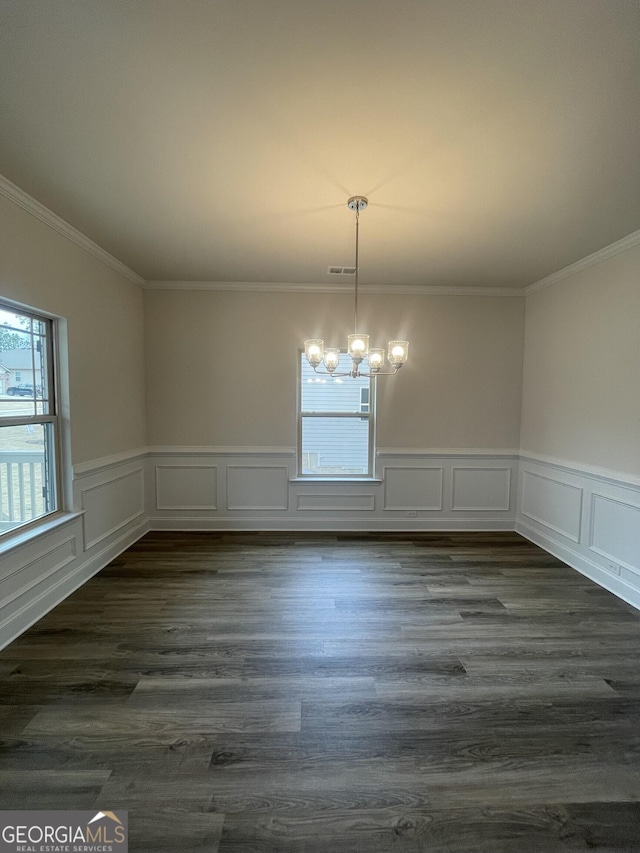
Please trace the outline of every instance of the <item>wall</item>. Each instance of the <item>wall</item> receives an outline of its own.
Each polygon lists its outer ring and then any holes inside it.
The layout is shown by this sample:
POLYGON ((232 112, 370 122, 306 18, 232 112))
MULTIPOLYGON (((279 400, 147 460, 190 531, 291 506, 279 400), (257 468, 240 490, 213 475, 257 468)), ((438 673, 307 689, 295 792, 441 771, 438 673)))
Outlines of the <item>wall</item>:
POLYGON ((2 543, 0 578, 0 647, 26 628, 146 530, 143 495, 145 454, 143 298, 140 288, 62 234, 60 221, 6 183, 0 189, 18 197, 19 204, 0 194, 0 294, 7 299, 65 318, 61 328, 69 363, 63 366, 62 413, 65 425, 66 514, 39 527, 37 535, 17 534, 2 543))
POLYGON ((640 245, 635 245, 583 269, 579 264, 575 273, 527 296, 521 437, 521 462, 518 517, 516 529, 627 600, 640 607, 640 245))
POLYGON ((378 475, 385 483, 346 484, 295 482, 297 351, 307 337, 324 337, 336 346, 345 343, 352 319, 352 294, 257 292, 182 289, 145 291, 147 406, 151 450, 148 510, 153 527, 237 527, 426 529, 512 527, 516 507, 510 482, 518 454, 525 300, 513 297, 455 296, 361 295, 361 326, 377 330, 380 344, 397 337, 410 339, 410 360, 397 377, 378 379, 378 475))
MULTIPOLYGON (((147 402, 150 445, 203 445, 296 446, 296 352, 307 337, 332 337, 332 345, 344 345, 351 328, 352 296, 317 293, 187 291, 145 291, 147 402)), ((519 444, 524 307, 522 299, 510 297, 406 296, 362 296, 362 325, 379 331, 379 343, 384 346, 390 338, 410 339, 410 361, 396 378, 378 380, 378 445, 383 447, 432 448, 517 448, 519 444)))

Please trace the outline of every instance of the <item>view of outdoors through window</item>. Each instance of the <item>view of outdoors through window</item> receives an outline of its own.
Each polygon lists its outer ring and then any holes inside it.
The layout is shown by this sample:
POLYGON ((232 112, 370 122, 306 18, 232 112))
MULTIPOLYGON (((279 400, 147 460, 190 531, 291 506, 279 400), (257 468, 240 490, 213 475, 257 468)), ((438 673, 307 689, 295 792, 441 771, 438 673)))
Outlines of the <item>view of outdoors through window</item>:
POLYGON ((51 354, 51 320, 34 315, 15 311, 12 307, 0 303, 0 534, 36 519, 56 509, 55 467, 57 432, 56 408, 53 393, 51 354))
MULTIPOLYGON (((301 476, 370 476, 372 431, 374 414, 371 402, 371 385, 369 377, 338 377, 316 374, 302 352, 300 379, 300 427, 299 472, 301 476)), ((341 357, 337 372, 351 370, 352 361, 345 352, 341 357)))

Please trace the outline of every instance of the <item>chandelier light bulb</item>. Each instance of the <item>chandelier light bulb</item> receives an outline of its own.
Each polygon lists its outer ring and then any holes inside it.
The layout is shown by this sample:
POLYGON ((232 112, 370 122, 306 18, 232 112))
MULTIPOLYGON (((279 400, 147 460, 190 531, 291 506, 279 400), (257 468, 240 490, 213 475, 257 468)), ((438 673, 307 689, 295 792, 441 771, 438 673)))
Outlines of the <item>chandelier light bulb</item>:
POLYGON ((324 352, 324 341, 321 339, 310 339, 305 342, 305 354, 307 359, 311 366, 315 368, 322 363, 324 352))
POLYGON ((374 372, 378 371, 383 367, 385 355, 385 350, 381 348, 371 348, 369 354, 368 360, 370 369, 374 372))
POLYGON ((348 336, 348 351, 352 358, 360 361, 367 356, 369 348, 369 335, 359 333, 355 333, 348 336))
POLYGON ((390 341, 388 347, 389 356, 388 357, 389 362, 397 369, 398 369, 407 361, 409 341, 390 341))
POLYGON ((339 349, 335 348, 326 348, 324 355, 324 364, 327 370, 332 374, 339 365, 340 353, 339 349))

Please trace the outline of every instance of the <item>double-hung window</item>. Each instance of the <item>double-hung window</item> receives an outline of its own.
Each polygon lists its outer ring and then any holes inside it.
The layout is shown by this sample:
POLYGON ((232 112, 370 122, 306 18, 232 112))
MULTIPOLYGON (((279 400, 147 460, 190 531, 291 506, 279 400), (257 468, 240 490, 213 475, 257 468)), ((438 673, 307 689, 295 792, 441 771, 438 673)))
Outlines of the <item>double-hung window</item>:
MULTIPOLYGON (((298 472, 301 477, 353 477, 373 477, 373 466, 375 426, 375 383, 368 377, 353 378, 349 376, 339 377, 316 373, 309 364, 303 352, 299 355, 298 472)), ((350 371, 353 362, 347 353, 341 353, 340 362, 336 372, 350 371)))
POLYGON ((53 320, 21 309, 0 301, 0 535, 30 523, 59 509, 58 469, 59 451, 59 429, 54 370, 53 320))

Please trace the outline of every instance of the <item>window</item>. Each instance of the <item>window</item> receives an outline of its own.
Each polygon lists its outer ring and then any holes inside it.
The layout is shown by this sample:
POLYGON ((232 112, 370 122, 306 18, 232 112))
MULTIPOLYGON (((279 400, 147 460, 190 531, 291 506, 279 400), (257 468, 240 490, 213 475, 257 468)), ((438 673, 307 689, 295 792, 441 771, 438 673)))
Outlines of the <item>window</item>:
MULTIPOLYGON (((301 477, 373 477, 373 457, 375 406, 374 385, 368 377, 337 377, 316 374, 304 355, 300 353, 299 362, 298 472, 301 477)), ((351 369, 351 360, 346 353, 342 353, 337 371, 347 371, 351 369)))
POLYGON ((0 302, 0 535, 27 524, 57 510, 59 506, 57 481, 59 437, 58 416, 55 394, 53 343, 53 322, 49 319, 0 302))

